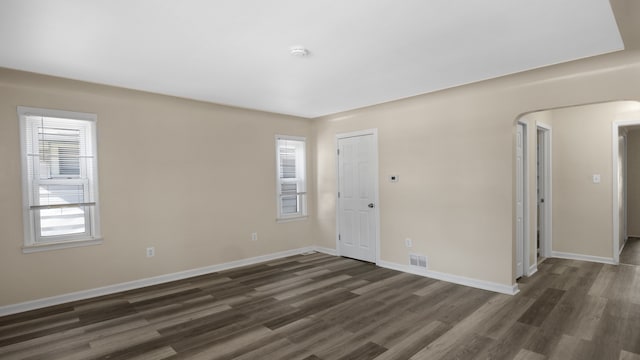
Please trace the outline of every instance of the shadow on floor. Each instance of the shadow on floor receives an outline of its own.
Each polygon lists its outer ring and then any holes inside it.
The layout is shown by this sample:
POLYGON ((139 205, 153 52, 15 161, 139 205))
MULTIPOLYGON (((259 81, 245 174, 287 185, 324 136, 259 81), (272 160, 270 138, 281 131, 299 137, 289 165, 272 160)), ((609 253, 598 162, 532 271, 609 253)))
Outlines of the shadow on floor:
POLYGON ((619 260, 621 264, 635 265, 640 266, 640 238, 630 237, 627 242, 620 256, 619 260))

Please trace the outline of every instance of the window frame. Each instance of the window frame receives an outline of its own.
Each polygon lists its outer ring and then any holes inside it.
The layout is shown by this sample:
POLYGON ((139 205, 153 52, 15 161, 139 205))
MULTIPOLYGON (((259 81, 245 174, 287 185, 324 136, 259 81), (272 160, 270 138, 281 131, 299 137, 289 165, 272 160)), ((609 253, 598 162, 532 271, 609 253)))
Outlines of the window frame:
POLYGON ((102 243, 100 227, 98 173, 97 134, 97 114, 19 106, 17 108, 20 131, 22 183, 23 227, 24 231, 23 248, 23 253, 27 253, 82 246, 94 245, 102 243), (91 160, 90 165, 80 167, 80 173, 78 177, 62 176, 55 176, 50 179, 40 179, 39 175, 40 167, 30 178, 29 171, 29 153, 27 137, 34 137, 33 133, 28 134, 29 128, 28 121, 32 116, 78 121, 77 128, 85 128, 86 132, 84 137, 80 139, 81 143, 88 141, 91 160), (39 235, 41 223, 39 219, 41 209, 34 209, 31 202, 35 189, 35 185, 47 183, 51 185, 63 185, 86 184, 84 189, 85 195, 91 193, 92 197, 90 201, 93 205, 85 205, 84 216, 85 231, 81 233, 74 233, 48 236, 44 237, 39 235))
POLYGON ((276 188, 277 222, 283 222, 297 220, 302 220, 307 218, 307 177, 307 142, 305 137, 284 135, 275 135, 276 175, 276 188), (302 143, 302 159, 296 159, 296 161, 301 160, 303 164, 303 168, 300 172, 302 176, 291 180, 285 180, 284 182, 280 176, 281 161, 280 152, 280 141, 282 140, 297 141, 302 143), (302 183, 303 191, 296 192, 299 211, 292 214, 283 214, 282 199, 282 183, 302 183))

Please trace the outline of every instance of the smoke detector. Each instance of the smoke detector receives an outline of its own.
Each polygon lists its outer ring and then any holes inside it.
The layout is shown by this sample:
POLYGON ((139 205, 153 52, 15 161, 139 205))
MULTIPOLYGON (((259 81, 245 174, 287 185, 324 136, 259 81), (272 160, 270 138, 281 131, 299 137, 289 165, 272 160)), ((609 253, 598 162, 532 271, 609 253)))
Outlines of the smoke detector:
POLYGON ((309 55, 309 51, 305 48, 301 46, 294 46, 290 48, 290 53, 292 56, 299 57, 305 57, 309 55))

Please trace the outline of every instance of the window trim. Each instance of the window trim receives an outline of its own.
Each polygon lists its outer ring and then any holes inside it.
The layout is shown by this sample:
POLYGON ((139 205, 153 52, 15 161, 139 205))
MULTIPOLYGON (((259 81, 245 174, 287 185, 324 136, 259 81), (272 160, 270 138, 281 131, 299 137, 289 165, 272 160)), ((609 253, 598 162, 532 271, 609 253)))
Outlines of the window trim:
MULTIPOLYGON (((20 128, 22 204, 24 238, 22 247, 23 253, 28 253, 82 246, 96 245, 102 243, 100 224, 99 197, 97 141, 97 114, 21 106, 17 106, 17 111, 20 128), (93 158, 93 166, 86 169, 88 178, 91 179, 90 184, 93 195, 92 201, 93 205, 89 215, 84 216, 90 221, 87 225, 89 234, 73 234, 56 236, 52 241, 41 242, 37 241, 36 231, 38 227, 35 220, 34 212, 30 205, 30 193, 33 189, 30 185, 33 180, 29 178, 27 155, 27 135, 27 117, 33 115, 46 117, 84 121, 88 123, 88 131, 87 135, 91 140, 91 150, 93 158)), ((73 182, 88 181, 83 179, 69 179, 73 182)))
POLYGON ((277 210, 276 222, 281 223, 299 220, 305 220, 308 216, 308 212, 307 208, 308 196, 307 189, 308 185, 307 166, 307 142, 306 137, 283 135, 275 135, 275 159, 276 195, 275 193, 276 201, 276 212, 277 210), (300 192, 297 194, 302 195, 301 204, 301 211, 294 214, 286 215, 288 214, 282 214, 281 191, 280 166, 279 140, 286 140, 299 141, 303 143, 304 149, 303 147, 304 152, 303 156, 304 166, 303 172, 304 176, 302 180, 304 184, 305 192, 300 192))

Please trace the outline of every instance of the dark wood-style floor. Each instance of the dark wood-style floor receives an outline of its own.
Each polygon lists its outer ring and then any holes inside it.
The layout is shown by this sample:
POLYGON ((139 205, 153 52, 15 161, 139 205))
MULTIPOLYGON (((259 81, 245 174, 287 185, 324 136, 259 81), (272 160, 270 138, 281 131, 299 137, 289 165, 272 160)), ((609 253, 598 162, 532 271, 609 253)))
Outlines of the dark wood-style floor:
POLYGON ((640 266, 640 238, 629 237, 627 241, 621 254, 619 259, 620 263, 624 264, 640 266))
POLYGON ((503 295, 390 270, 354 260, 313 253, 161 285, 0 318, 0 359, 377 359, 613 359, 640 360, 640 267, 624 265, 617 266, 550 258, 540 265, 538 274, 520 281, 521 292, 515 296, 503 295))

